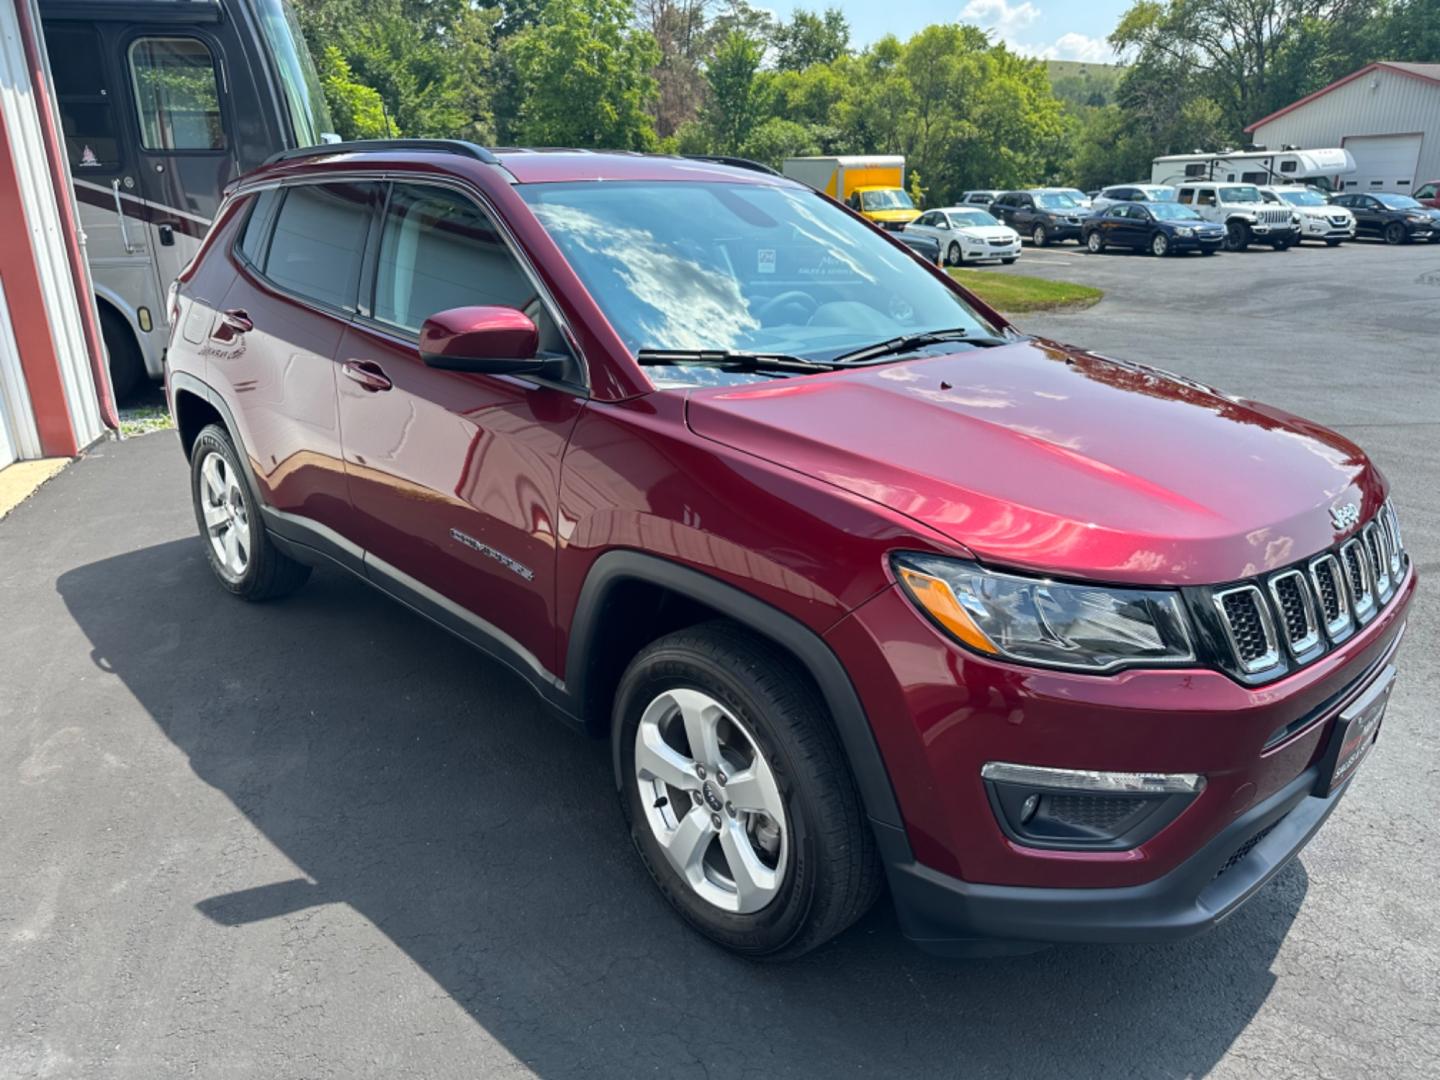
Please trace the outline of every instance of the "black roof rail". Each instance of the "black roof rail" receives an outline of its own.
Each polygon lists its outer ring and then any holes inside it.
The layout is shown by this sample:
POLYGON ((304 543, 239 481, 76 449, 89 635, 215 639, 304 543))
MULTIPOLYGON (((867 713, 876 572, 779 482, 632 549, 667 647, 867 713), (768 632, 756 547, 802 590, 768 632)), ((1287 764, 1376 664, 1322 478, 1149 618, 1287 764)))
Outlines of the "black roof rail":
POLYGON ((487 164, 501 164, 499 158, 488 149, 468 141, 451 139, 402 138, 398 139, 373 139, 336 142, 283 150, 272 155, 263 163, 267 165, 332 154, 358 152, 388 152, 405 151, 435 153, 448 153, 470 157, 487 164))
POLYGON ((782 176, 780 172, 769 166, 752 160, 736 156, 722 155, 690 154, 679 155, 687 159, 707 162, 741 168, 776 176, 782 176))

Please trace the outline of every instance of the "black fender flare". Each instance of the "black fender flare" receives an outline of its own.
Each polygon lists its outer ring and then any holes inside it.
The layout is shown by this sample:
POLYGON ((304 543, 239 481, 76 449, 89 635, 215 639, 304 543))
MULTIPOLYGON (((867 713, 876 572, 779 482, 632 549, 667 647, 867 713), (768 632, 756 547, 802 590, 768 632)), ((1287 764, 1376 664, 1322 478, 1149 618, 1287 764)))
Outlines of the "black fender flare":
MULTIPOLYGON (((608 592, 624 581, 637 580, 660 586, 696 601, 784 647, 805 667, 819 688, 835 724, 865 807, 887 861, 908 861, 911 857, 894 791, 867 717, 844 666, 821 636, 797 620, 756 597, 694 569, 636 550, 616 550, 601 555, 588 572, 575 610, 566 655, 566 689, 579 704, 586 700, 587 656, 594 641, 604 633, 602 614, 608 592)), ((612 761, 618 788, 621 782, 618 745, 612 739, 612 761)))

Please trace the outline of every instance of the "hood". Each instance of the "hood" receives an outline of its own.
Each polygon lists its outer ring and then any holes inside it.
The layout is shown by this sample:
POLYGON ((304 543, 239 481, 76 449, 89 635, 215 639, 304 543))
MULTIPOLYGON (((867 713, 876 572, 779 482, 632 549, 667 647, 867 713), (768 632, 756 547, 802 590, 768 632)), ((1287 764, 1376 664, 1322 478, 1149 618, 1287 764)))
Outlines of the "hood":
POLYGON ((1018 239, 1019 234, 1013 229, 1007 226, 999 225, 992 226, 969 226, 957 228, 955 231, 969 238, 981 240, 1005 240, 1018 239))
POLYGON ((1334 432, 1275 409, 1229 397, 1175 376, 1037 340, 1008 346, 965 350, 943 356, 733 388, 695 391, 688 402, 688 420, 695 433, 813 477, 890 508, 944 535, 990 564, 1113 582, 1187 584, 1226 582, 1297 561, 1342 539, 1331 522, 1331 506, 1354 501, 1367 521, 1383 500, 1383 482, 1358 447, 1334 432))
POLYGON ((1316 217, 1327 219, 1352 216, 1351 211, 1343 206, 1327 204, 1322 206, 1292 206, 1291 210, 1307 217, 1316 217))
POLYGON ((889 209, 891 210, 862 211, 863 216, 877 222, 910 222, 917 218, 920 212, 913 209, 889 209))

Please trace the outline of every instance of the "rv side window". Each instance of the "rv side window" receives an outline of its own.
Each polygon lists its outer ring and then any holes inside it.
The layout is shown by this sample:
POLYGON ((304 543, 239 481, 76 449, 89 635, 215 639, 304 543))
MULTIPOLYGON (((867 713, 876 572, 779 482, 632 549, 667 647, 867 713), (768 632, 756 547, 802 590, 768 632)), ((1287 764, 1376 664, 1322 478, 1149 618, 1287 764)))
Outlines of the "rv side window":
POLYGON ((1279 170, 1283 173, 1293 173, 1297 171, 1298 167, 1298 162, 1293 160, 1285 160, 1280 162, 1279 170))
POLYGON ((1205 165, 1198 163, 1185 164, 1184 173, 1185 177, 1190 178, 1203 176, 1205 172, 1205 165))
POLYGON ((379 185, 357 181, 319 185, 298 185, 288 189, 279 207, 264 266, 264 274, 278 286, 335 308, 353 308, 362 258, 379 185))
POLYGON ((88 171, 116 171, 123 160, 115 130, 115 123, 99 36, 93 25, 74 23, 46 23, 45 33, 52 70, 57 102, 70 165, 78 175, 88 171))
POLYGON ((207 46, 195 38, 139 38, 130 47, 131 69, 143 145, 148 150, 210 151, 223 149, 226 143, 219 101, 214 60, 207 46))
POLYGON ((1241 179, 1244 182, 1258 185, 1267 183, 1269 179, 1266 173, 1262 172, 1250 171, 1252 172, 1242 172, 1241 179))

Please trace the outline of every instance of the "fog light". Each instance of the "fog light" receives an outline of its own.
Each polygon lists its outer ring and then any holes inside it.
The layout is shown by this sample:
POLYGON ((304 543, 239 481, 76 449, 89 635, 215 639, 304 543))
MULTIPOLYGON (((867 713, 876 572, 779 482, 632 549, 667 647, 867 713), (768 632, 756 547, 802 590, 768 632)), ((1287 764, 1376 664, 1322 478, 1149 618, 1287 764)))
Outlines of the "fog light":
POLYGON ((1171 821, 1204 789, 1203 775, 1074 770, 991 762, 980 770, 996 817, 1004 833, 1017 843, 1038 848, 1126 850, 1145 842, 1171 821))

